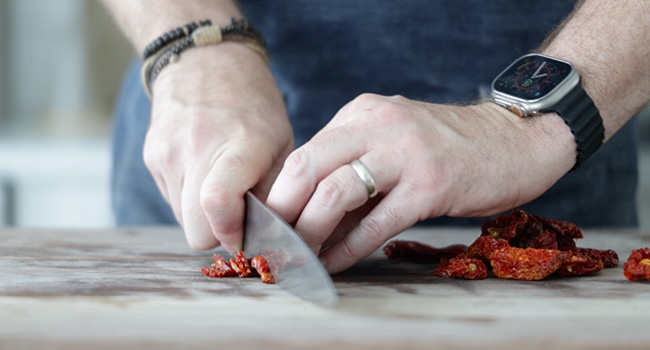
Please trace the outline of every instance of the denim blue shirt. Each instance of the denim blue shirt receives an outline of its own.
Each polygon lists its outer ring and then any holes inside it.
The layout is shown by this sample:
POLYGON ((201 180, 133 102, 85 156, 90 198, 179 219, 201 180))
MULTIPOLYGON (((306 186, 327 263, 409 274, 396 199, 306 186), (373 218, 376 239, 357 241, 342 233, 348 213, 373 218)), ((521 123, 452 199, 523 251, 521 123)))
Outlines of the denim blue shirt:
MULTIPOLYGON (((297 147, 307 141, 345 104, 363 92, 370 92, 385 95, 401 95, 411 99, 440 103, 466 104, 476 100, 487 91, 492 79, 514 59, 539 47, 546 36, 573 10, 574 2, 567 1, 412 0, 408 1, 356 0, 297 0, 267 1, 241 0, 239 4, 246 17, 262 32, 267 42, 272 72, 283 94, 294 131, 297 147)), ((541 197, 521 208, 535 214, 574 222, 581 226, 637 226, 636 202, 637 162, 635 124, 633 119, 577 171, 569 173, 541 197)), ((139 63, 135 62, 127 73, 116 111, 114 130, 113 205, 118 225, 176 224, 171 210, 161 197, 142 161, 142 145, 149 120, 150 104, 138 81, 139 63)), ((479 225, 485 218, 460 219, 444 217, 426 221, 430 224, 457 225, 479 225)))

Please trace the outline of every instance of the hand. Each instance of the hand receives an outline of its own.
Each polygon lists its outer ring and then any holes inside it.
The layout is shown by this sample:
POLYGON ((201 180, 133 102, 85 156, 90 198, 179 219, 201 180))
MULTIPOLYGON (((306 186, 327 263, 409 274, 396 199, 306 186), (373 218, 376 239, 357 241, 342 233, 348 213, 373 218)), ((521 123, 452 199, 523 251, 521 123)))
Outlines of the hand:
POLYGON ((543 193, 573 166, 576 158, 575 142, 569 129, 557 115, 550 114, 532 118, 520 118, 493 103, 464 107, 441 105, 412 101, 399 96, 389 97, 365 94, 343 107, 326 127, 321 130, 313 139, 290 155, 271 190, 267 203, 289 222, 295 222, 295 227, 307 243, 320 257, 329 272, 334 273, 345 269, 378 249, 385 241, 423 219, 445 215, 457 217, 482 216, 498 213, 530 201, 543 193), (367 189, 349 163, 358 158, 373 176, 380 195, 369 200, 367 189))
POLYGON ((265 63, 254 51, 236 43, 223 43, 218 45, 197 48, 185 51, 178 62, 165 68, 154 83, 151 122, 144 145, 144 160, 164 198, 169 202, 177 220, 183 226, 189 245, 195 249, 211 249, 221 242, 228 251, 241 249, 244 209, 244 193, 251 188, 261 198, 265 198, 285 158, 293 148, 293 138, 282 98, 265 63))

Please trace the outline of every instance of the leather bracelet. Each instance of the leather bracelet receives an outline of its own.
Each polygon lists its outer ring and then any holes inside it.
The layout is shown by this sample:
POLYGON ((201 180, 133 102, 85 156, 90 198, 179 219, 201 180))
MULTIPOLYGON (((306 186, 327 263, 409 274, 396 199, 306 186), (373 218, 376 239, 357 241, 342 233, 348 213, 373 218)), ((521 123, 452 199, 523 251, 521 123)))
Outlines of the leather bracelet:
POLYGON ((151 49, 152 53, 144 60, 141 71, 141 81, 148 96, 152 98, 151 86, 159 74, 166 66, 179 60, 182 52, 190 48, 216 44, 226 41, 231 41, 240 43, 258 53, 268 65, 269 61, 266 49, 266 45, 262 36, 251 24, 244 20, 236 20, 233 18, 227 26, 221 27, 208 24, 204 25, 198 25, 190 31, 187 36, 168 41, 166 45, 162 46, 153 43, 147 46, 157 49, 151 49))

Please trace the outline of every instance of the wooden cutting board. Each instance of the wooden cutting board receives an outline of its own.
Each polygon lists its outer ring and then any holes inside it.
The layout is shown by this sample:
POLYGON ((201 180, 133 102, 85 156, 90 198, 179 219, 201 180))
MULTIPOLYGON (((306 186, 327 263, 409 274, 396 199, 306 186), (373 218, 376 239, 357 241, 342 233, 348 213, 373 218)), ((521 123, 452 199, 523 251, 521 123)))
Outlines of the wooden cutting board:
MULTIPOLYGON (((175 228, 148 228, 109 230, 0 230, 0 349, 89 349, 141 348, 147 349, 224 347, 274 349, 453 349, 470 348, 493 349, 650 349, 650 284, 645 282, 627 282, 620 267, 605 270, 594 276, 531 282, 508 281, 491 278, 479 281, 450 280, 431 275, 434 266, 390 261, 379 252, 333 278, 341 299, 338 307, 326 309, 307 303, 272 285, 264 285, 256 279, 207 279, 199 273, 200 266, 209 265, 212 252, 195 252, 188 248, 181 231, 175 228)), ((623 263, 632 249, 650 245, 650 235, 638 231, 588 231, 579 246, 617 250, 623 263)), ((442 246, 454 243, 471 243, 479 234, 478 230, 440 229, 411 229, 400 237, 442 246)))

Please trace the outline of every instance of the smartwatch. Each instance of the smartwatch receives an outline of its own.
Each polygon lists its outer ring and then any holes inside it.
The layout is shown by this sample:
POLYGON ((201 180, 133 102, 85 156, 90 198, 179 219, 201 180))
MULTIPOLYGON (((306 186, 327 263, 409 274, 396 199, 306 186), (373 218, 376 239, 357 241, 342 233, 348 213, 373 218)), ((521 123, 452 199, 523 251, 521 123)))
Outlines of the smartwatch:
POLYGON ((577 144, 577 157, 576 162, 572 170, 576 169, 602 145, 604 137, 604 129, 601 117, 597 108, 591 99, 582 88, 579 73, 569 62, 541 54, 527 54, 518 59, 510 65, 493 80, 491 87, 491 93, 492 101, 516 114, 521 117, 533 116, 545 113, 554 112, 564 119, 574 136, 577 144))

